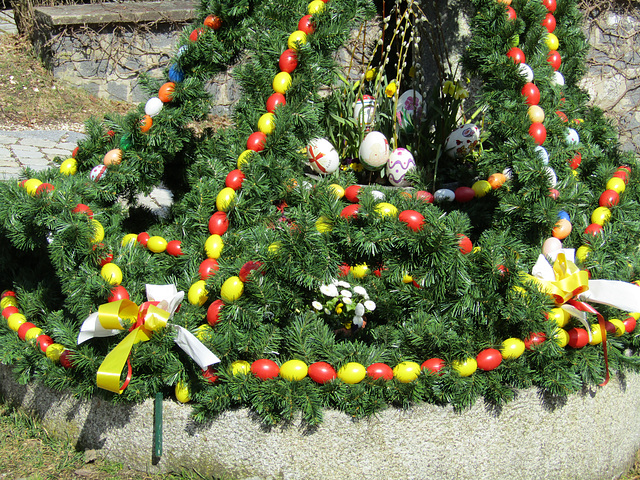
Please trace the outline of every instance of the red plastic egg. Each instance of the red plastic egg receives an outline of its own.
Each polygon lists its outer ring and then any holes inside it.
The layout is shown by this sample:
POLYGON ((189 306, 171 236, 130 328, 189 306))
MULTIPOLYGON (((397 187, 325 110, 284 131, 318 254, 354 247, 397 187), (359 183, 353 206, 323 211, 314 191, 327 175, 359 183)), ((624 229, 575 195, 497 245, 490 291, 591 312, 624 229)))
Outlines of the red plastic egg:
POLYGON ((512 21, 517 19, 517 15, 515 10, 510 6, 507 6, 507 18, 512 21))
POLYGON ((103 254, 100 259, 100 266, 103 266, 107 264, 112 262, 114 257, 112 252, 108 251, 103 254))
POLYGON ((46 354, 47 347, 54 343, 52 339, 47 335, 42 334, 37 337, 36 340, 37 343, 42 352, 46 354))
POLYGON ((49 183, 41 183, 36 189, 36 195, 41 195, 46 192, 53 192, 55 189, 54 185, 53 185, 49 183))
POLYGON ((189 40, 193 42, 196 42, 201 34, 205 31, 204 30, 203 28, 197 28, 193 30, 189 36, 189 40))
POLYGON ((274 113, 276 108, 281 105, 286 105, 286 100, 284 95, 280 93, 275 92, 267 98, 266 106, 267 112, 274 113))
POLYGON ((227 174, 225 181, 225 185, 230 188, 236 190, 240 189, 245 178, 244 173, 238 169, 234 169, 227 174))
POLYGON ((79 151, 79 147, 77 145, 72 152, 71 157, 74 158, 76 157, 79 151))
POLYGON ((351 185, 345 189, 345 195, 344 195, 347 200, 353 203, 357 203, 359 201, 358 199, 358 195, 361 189, 362 188, 358 185, 351 185))
POLYGON ((211 216, 208 224, 208 228, 211 235, 223 235, 227 230, 229 225, 228 218, 226 213, 222 211, 218 211, 211 216))
POLYGON ((494 370, 496 368, 501 364, 503 358, 500 351, 496 349, 492 348, 487 349, 483 350, 476 356, 476 361, 478 366, 481 370, 488 371, 494 370))
POLYGON ((470 239, 465 235, 461 234, 457 234, 459 238, 459 242, 458 243, 460 252, 465 255, 470 253, 473 249, 473 245, 470 239))
POLYGON ((325 362, 316 362, 309 365, 308 370, 308 376, 315 382, 320 384, 324 384, 333 380, 338 377, 337 376, 335 369, 329 364, 325 362))
POLYGON ((552 13, 550 12, 548 13, 547 13, 541 24, 543 26, 547 29, 548 33, 553 33, 556 27, 556 20, 552 13))
POLYGON ((257 261, 247 261, 241 268, 238 274, 238 276, 242 282, 246 282, 248 279, 251 272, 260 268, 264 263, 257 261))
POLYGON ((580 152, 576 152, 575 156, 568 162, 570 166, 573 170, 577 169, 580 165, 582 161, 582 157, 580 152))
POLYGON ((526 61, 524 52, 519 48, 517 47, 513 47, 506 53, 507 57, 511 58, 514 62, 516 64, 524 63, 526 61))
POLYGON ((73 368, 73 363, 71 359, 72 354, 71 353, 68 349, 65 349, 60 355, 59 360, 60 364, 65 368, 69 369, 73 368))
POLYGON ((534 347, 543 343, 546 339, 546 335, 542 332, 532 332, 524 341, 525 347, 527 350, 531 350, 534 347))
POLYGON ((355 218, 357 218, 357 214, 360 207, 360 205, 358 204, 352 204, 343 208, 343 209, 340 214, 340 216, 346 219, 355 218))
POLYGON ((619 195, 616 191, 612 190, 605 190, 599 198, 599 204, 601 207, 605 207, 609 208, 618 205, 620 199, 619 195))
POLYGON ((581 348, 588 344, 589 337, 588 333, 585 329, 579 328, 573 328, 568 331, 569 339, 568 343, 570 347, 577 348, 581 348))
POLYGON ((175 83, 171 82, 167 82, 160 87, 158 94, 158 98, 164 103, 168 103, 172 101, 174 96, 175 88, 175 83))
POLYGON ((297 58, 297 52, 291 49, 287 49, 279 56, 279 67, 282 72, 292 73, 296 68, 298 63, 297 58))
POLYGON ((150 239, 150 235, 146 232, 141 232, 143 233, 138 234, 137 238, 137 242, 143 246, 144 247, 148 246, 147 245, 148 240, 150 239))
POLYGON ((262 132, 253 132, 249 137, 247 141, 247 146, 246 144, 248 150, 252 150, 258 152, 264 150, 266 142, 266 135, 262 132))
POLYGON ((111 289, 111 292, 108 298, 108 302, 112 302, 122 300, 124 299, 129 300, 130 298, 128 293, 126 289, 121 285, 117 285, 111 289))
POLYGON ((215 366, 211 365, 210 364, 207 368, 202 370, 202 374, 205 379, 210 383, 215 383, 218 379, 217 370, 215 366))
POLYGON ((526 103, 529 105, 538 105, 540 98, 540 94, 539 90, 537 86, 531 82, 527 82, 523 87, 521 91, 522 95, 526 97, 526 103))
POLYGON ((409 228, 414 231, 418 231, 422 229, 424 224, 424 216, 418 212, 414 210, 404 210, 398 215, 398 219, 402 222, 406 223, 409 228))
MULTIPOLYGON (((628 184, 629 180, 629 172, 625 170, 622 169, 618 169, 612 176, 612 177, 619 178, 623 180, 625 184, 628 184)), ((44 185, 46 184, 42 184, 38 189, 44 185)))
POLYGON ((598 224, 592 223, 586 228, 584 233, 586 234, 590 234, 594 236, 603 231, 603 227, 602 226, 598 224))
POLYGON ((200 263, 199 270, 200 280, 206 280, 210 276, 215 275, 219 268, 218 262, 213 258, 207 258, 200 263))
POLYGON ((168 242, 166 248, 166 252, 170 255, 174 256, 178 256, 183 255, 183 253, 181 249, 181 241, 177 240, 173 240, 168 242))
POLYGON ((543 0, 542 2, 543 4, 547 9, 550 13, 554 13, 556 9, 557 5, 556 4, 556 0, 543 0))
POLYGON ((7 307, 2 310, 2 316, 6 319, 8 319, 11 315, 15 313, 19 313, 19 309, 16 307, 11 305, 7 307))
POLYGON ((443 359, 438 358, 432 358, 427 360, 421 364, 421 370, 427 370, 428 373, 441 375, 445 372, 441 372, 445 364, 443 359))
POLYGON ((313 33, 315 30, 315 26, 312 21, 312 15, 304 15, 300 20, 298 24, 298 29, 308 35, 313 33))
POLYGON ((433 203, 434 201, 434 195, 429 192, 420 190, 415 193, 416 198, 424 201, 427 203, 433 203))
POLYGON ((375 380, 382 378, 382 379, 387 380, 393 380, 393 371, 391 367, 383 363, 375 363, 366 368, 366 374, 375 380))
POLYGON ((222 26, 222 22, 221 18, 215 15, 208 15, 203 22, 205 26, 206 26, 213 29, 213 30, 217 30, 222 26))
POLYGON ((635 330, 637 321, 634 317, 630 316, 623 320, 623 325, 625 326, 625 330, 627 333, 631 333, 635 330))
POLYGON ((225 304, 222 300, 218 299, 211 303, 212 304, 208 307, 207 314, 207 320, 209 325, 213 326, 219 322, 220 318, 219 319, 221 309, 223 308, 225 304))
POLYGON ((273 361, 269 359, 260 359, 253 362, 250 368, 253 375, 262 380, 266 380, 274 378, 279 375, 279 366, 273 361))
POLYGON ((471 201, 475 196, 475 191, 469 187, 463 186, 457 188, 454 192, 455 196, 455 200, 460 203, 465 203, 471 201))
POLYGON ((72 213, 81 213, 86 214, 89 218, 93 218, 93 212, 87 205, 80 203, 72 210, 72 213))
POLYGON ((25 340, 25 338, 26 332, 32 328, 36 328, 36 327, 33 323, 29 322, 26 322, 21 325, 20 326, 18 330, 18 335, 21 340, 25 340))
POLYGON ((561 64, 561 58, 560 54, 556 51, 555 50, 551 50, 548 55, 547 60, 554 70, 556 71, 560 68, 561 64))
POLYGON ((538 122, 533 122, 530 126, 529 133, 534 140, 537 145, 541 145, 545 142, 547 133, 546 134, 546 129, 542 123, 538 122))

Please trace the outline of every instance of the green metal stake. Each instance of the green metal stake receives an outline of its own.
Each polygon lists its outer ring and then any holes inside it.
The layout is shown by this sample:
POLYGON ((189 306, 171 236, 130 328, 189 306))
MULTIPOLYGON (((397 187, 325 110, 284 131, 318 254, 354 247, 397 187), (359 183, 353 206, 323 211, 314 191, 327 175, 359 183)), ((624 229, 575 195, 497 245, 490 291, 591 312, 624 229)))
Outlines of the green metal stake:
POLYGON ((153 456, 156 461, 162 456, 162 438, 163 434, 162 430, 163 422, 162 412, 163 404, 163 396, 161 392, 157 392, 155 396, 154 407, 154 427, 153 450, 153 456))

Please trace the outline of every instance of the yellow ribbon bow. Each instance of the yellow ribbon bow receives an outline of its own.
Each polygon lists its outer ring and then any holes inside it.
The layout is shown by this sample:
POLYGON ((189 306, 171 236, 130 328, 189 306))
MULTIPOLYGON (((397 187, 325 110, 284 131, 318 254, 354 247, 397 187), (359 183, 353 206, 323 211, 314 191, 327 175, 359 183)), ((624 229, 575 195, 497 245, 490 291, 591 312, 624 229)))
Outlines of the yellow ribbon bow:
MULTIPOLYGON (((131 379, 132 373, 129 357, 134 344, 149 340, 153 332, 164 328, 184 297, 184 292, 177 292, 174 285, 147 285, 147 295, 149 299, 165 298, 160 301, 146 302, 139 306, 127 299, 100 305, 97 312, 90 315, 83 323, 78 338, 78 344, 91 338, 115 335, 133 325, 129 333, 104 359, 97 372, 97 383, 98 387, 120 394, 126 389, 131 379), (129 365, 127 374, 122 386, 120 379, 125 364, 129 365)), ((218 358, 191 333, 180 325, 172 325, 177 332, 175 341, 203 370, 210 365, 219 362, 218 358)))
MULTIPOLYGON (((536 275, 529 275, 530 278, 536 281, 539 285, 541 290, 553 297, 554 301, 557 305, 561 305, 574 298, 580 294, 589 290, 588 280, 589 281, 587 272, 578 268, 575 263, 567 258, 565 253, 560 252, 557 256, 552 266, 554 279, 550 280, 548 274, 546 279, 536 275)), ((547 259, 544 259, 545 264, 547 259)))

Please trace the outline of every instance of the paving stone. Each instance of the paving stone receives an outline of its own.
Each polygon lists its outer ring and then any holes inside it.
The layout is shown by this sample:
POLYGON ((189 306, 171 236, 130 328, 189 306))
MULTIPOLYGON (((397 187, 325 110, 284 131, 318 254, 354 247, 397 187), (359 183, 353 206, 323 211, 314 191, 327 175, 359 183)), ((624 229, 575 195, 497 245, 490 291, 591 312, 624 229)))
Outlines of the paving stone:
POLYGON ((18 161, 12 158, 0 158, 0 168, 5 167, 10 167, 19 166, 19 165, 18 161))
POLYGON ((65 132, 65 134, 63 137, 64 141, 70 143, 76 143, 86 138, 86 135, 82 133, 78 132, 65 132))
POLYGON ((15 144, 17 139, 17 137, 16 136, 12 136, 5 134, 9 132, 2 132, 2 134, 0 134, 0 145, 15 144))
POLYGON ((41 151, 45 156, 51 159, 52 159, 57 156, 66 158, 70 156, 71 150, 62 149, 56 148, 43 148, 41 151))
POLYGON ((28 136, 20 139, 17 145, 22 145, 43 148, 51 148, 55 146, 57 142, 47 139, 34 136, 28 136))
POLYGON ((77 144, 77 143, 65 141, 56 144, 54 148, 71 152, 76 148, 77 144))
POLYGON ((34 130, 30 131, 27 131, 25 137, 34 138, 38 138, 52 141, 57 144, 63 137, 66 133, 66 131, 54 130, 34 130))
POLYGON ((22 168, 18 167, 0 167, 0 180, 6 180, 16 178, 18 178, 21 172, 22 172, 22 168))
POLYGON ((31 164, 27 166, 24 166, 34 171, 42 171, 47 170, 53 167, 53 165, 51 164, 31 164))

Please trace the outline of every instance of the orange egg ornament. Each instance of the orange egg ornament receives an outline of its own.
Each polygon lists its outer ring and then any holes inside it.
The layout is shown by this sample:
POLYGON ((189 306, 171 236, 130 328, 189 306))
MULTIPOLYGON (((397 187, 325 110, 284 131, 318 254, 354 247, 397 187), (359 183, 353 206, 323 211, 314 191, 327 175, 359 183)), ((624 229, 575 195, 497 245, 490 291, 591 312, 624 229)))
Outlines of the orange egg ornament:
POLYGON ((148 132, 152 126, 153 122, 152 117, 148 115, 144 115, 140 121, 140 130, 143 134, 144 133, 148 132))
POLYGON ((500 188, 506 181, 507 180, 505 175, 501 173, 496 173, 491 175, 490 175, 488 179, 487 180, 493 190, 500 188))
POLYGON ((162 85, 158 91, 158 98, 164 103, 168 103, 173 99, 173 95, 176 89, 176 84, 172 82, 168 82, 162 85))
POLYGON ((106 153, 103 159, 104 165, 108 166, 115 165, 119 165, 122 160, 122 151, 119 149, 112 149, 106 153))
POLYGON ((571 223, 567 220, 561 217, 556 223, 554 227, 552 232, 554 237, 560 240, 564 239, 571 233, 572 227, 571 223))

